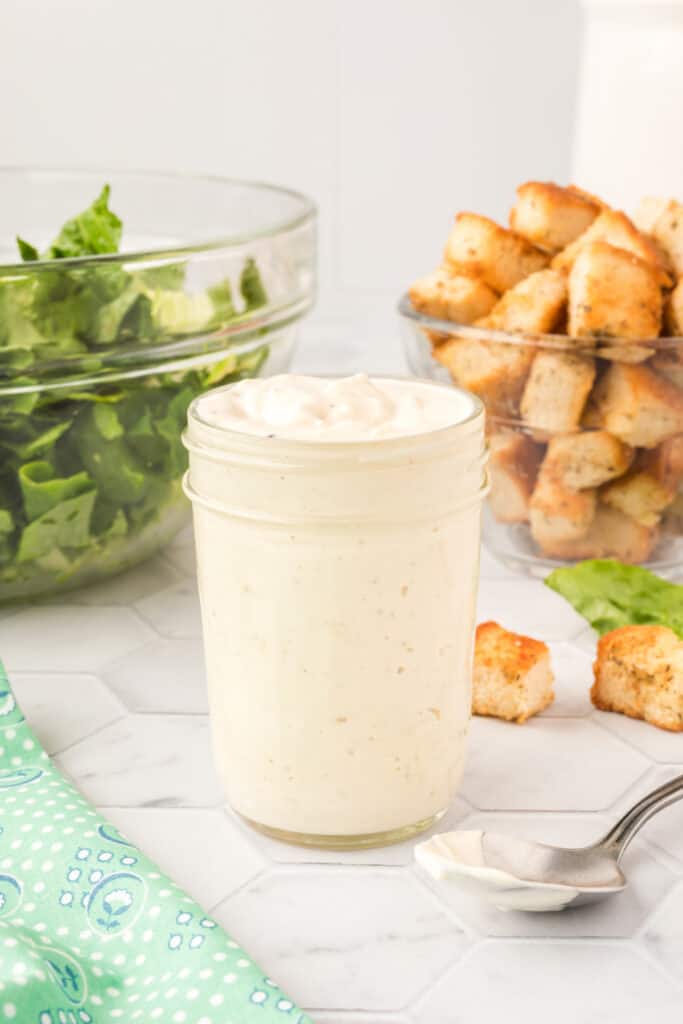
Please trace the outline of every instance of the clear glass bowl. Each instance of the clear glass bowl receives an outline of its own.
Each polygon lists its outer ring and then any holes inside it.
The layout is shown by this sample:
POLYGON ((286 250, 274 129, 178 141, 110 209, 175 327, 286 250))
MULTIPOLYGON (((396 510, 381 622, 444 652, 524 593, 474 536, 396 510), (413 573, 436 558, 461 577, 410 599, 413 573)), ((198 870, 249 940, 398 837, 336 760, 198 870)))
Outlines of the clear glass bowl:
POLYGON ((560 566, 590 557, 611 557, 643 565, 663 575, 677 576, 683 572, 683 338, 666 338, 635 340, 570 338, 565 335, 514 334, 439 320, 416 311, 405 294, 398 304, 405 355, 412 373, 445 382, 453 380, 477 393, 486 406, 490 457, 491 491, 484 514, 483 541, 490 551, 511 568, 541 577, 560 566), (543 356, 529 385, 532 363, 543 352, 543 356), (483 363, 492 354, 491 366, 483 363))
POLYGON ((129 567, 165 544, 189 518, 189 505, 180 490, 186 459, 180 437, 188 404, 203 389, 245 377, 283 372, 291 362, 297 323, 313 304, 315 285, 316 214, 312 202, 298 193, 258 183, 143 173, 0 170, 0 602, 78 586, 129 567), (120 254, 19 262, 15 238, 18 234, 43 249, 67 220, 90 204, 106 182, 111 186, 110 206, 124 223, 120 254))

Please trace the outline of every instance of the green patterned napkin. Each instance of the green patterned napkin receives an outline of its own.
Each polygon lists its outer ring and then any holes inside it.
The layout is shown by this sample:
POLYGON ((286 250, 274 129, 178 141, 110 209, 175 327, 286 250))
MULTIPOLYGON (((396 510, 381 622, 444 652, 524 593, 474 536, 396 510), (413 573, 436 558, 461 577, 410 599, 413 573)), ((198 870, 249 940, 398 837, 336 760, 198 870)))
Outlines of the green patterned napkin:
POLYGON ((307 1024, 311 1023, 200 907, 157 870, 155 865, 103 819, 57 771, 25 721, 0 662, 0 1019, 18 1024, 121 1024, 307 1024))

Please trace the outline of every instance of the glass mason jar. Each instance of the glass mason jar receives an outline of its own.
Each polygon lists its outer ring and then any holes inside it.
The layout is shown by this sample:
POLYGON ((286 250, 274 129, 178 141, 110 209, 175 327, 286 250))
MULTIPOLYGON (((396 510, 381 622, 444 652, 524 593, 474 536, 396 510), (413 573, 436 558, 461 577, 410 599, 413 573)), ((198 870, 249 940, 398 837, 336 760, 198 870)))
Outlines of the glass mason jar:
POLYGON ((426 828, 446 810, 462 775, 471 700, 471 662, 478 570, 481 504, 487 488, 483 406, 475 396, 449 388, 460 415, 454 425, 414 436, 335 443, 262 437, 220 428, 202 419, 202 399, 191 404, 185 441, 191 460, 184 486, 193 503, 214 754, 231 806, 254 827, 279 839, 309 845, 352 848, 398 841, 426 828))

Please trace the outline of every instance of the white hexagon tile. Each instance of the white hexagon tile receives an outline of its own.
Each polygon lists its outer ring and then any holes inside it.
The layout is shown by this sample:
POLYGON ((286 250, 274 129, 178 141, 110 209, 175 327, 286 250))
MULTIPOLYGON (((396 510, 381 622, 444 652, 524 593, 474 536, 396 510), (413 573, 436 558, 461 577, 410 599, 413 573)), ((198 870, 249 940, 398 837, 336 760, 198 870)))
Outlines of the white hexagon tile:
MULTIPOLYGON (((446 884, 428 879, 413 861, 414 842, 350 854, 289 847, 254 833, 228 808, 212 765, 192 534, 187 530, 160 555, 128 574, 57 600, 0 611, 0 649, 26 712, 48 750, 94 803, 223 923, 320 1024, 496 1024, 500 1021, 564 1024, 680 1024, 683 1003, 683 804, 669 809, 647 825, 623 859, 631 886, 609 903, 553 915, 504 914, 481 905, 446 884)), ((462 827, 493 828, 571 845, 594 839, 644 792, 683 771, 683 737, 593 709, 589 697, 595 636, 567 604, 537 581, 516 578, 484 553, 479 615, 549 641, 557 678, 555 704, 523 727, 480 718, 472 722, 469 757, 461 791, 436 830, 462 827)))

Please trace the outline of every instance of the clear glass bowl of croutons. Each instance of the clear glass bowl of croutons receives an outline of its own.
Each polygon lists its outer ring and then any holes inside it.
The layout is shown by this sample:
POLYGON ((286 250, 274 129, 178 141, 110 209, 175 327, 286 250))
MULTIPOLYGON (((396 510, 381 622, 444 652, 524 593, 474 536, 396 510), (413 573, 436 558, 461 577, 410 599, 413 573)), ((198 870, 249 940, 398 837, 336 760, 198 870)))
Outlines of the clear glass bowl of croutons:
POLYGON ((644 199, 633 220, 579 189, 531 181, 520 187, 508 230, 476 214, 458 214, 442 263, 436 272, 416 282, 399 303, 406 357, 413 373, 455 383, 476 393, 487 406, 491 491, 485 515, 484 543, 499 559, 514 568, 540 577, 560 565, 588 558, 613 558, 645 565, 666 576, 683 572, 683 205, 672 200, 644 199))

